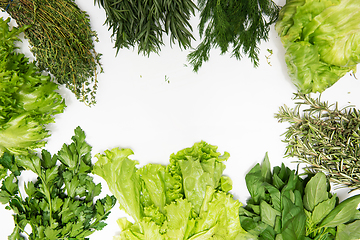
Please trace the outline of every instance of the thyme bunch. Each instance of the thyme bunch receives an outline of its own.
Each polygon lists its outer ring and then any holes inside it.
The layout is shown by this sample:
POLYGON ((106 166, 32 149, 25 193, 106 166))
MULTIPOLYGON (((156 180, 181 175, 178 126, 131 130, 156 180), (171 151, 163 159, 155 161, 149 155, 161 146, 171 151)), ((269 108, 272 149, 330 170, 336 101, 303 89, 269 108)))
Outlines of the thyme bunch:
POLYGON ((36 59, 39 68, 51 73, 59 84, 63 84, 75 94, 77 99, 88 105, 95 104, 95 96, 97 88, 97 74, 102 71, 100 60, 100 55, 95 51, 94 44, 94 40, 97 41, 97 33, 91 30, 90 21, 87 13, 81 10, 73 0, 14 0, 11 2, 8 0, 0 0, 0 8, 4 9, 15 20, 19 26, 29 25, 25 32, 25 37, 28 39, 31 46, 31 51, 36 59))
POLYGON ((249 0, 245 1, 229 0, 224 1, 214 0, 198 0, 198 6, 200 10, 200 16, 199 31, 202 42, 188 56, 188 61, 193 66, 193 70, 197 72, 204 62, 209 60, 210 54, 210 49, 219 47, 222 55, 231 49, 232 56, 239 60, 242 58, 242 53, 248 56, 253 63, 254 67, 258 67, 259 61, 258 55, 259 51, 258 46, 262 40, 267 41, 270 27, 277 19, 279 11, 279 7, 271 0, 249 0))
POLYGON ((346 106, 340 109, 338 103, 332 104, 321 101, 321 95, 317 98, 312 98, 309 94, 295 93, 294 100, 298 100, 295 108, 290 108, 284 105, 275 116, 280 122, 287 122, 291 124, 284 134, 287 145, 285 155, 287 157, 297 157, 296 162, 306 164, 304 170, 309 173, 324 172, 329 178, 333 182, 340 187, 348 187, 351 191, 360 189, 360 111, 351 106, 346 106), (308 107, 301 111, 303 106, 308 107))
POLYGON ((167 0, 152 0, 148 1, 140 0, 135 0, 131 1, 127 0, 120 1, 116 0, 95 0, 96 3, 105 10, 107 17, 105 24, 112 30, 112 36, 115 42, 115 47, 118 51, 123 48, 128 48, 138 46, 138 53, 142 53, 148 55, 153 52, 157 53, 161 50, 161 46, 164 45, 163 34, 170 35, 170 43, 174 44, 178 42, 180 48, 188 49, 191 45, 191 40, 194 39, 192 33, 192 28, 189 22, 190 18, 195 14, 196 6, 191 0, 181 0, 177 1, 167 0))

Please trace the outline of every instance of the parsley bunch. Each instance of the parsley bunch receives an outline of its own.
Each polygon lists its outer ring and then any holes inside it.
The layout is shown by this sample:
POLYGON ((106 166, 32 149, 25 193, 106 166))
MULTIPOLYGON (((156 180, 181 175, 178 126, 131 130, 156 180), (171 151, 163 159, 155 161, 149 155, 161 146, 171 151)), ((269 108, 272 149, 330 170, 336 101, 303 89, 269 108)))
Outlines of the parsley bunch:
POLYGON ((94 200, 101 192, 101 184, 95 184, 92 177, 90 176, 93 166, 91 162, 91 147, 85 141, 85 135, 79 126, 75 130, 75 134, 72 138, 73 142, 69 145, 64 144, 60 151, 56 154, 52 156, 48 151, 43 150, 40 157, 35 155, 31 156, 12 156, 6 152, 0 160, 0 163, 5 169, 10 171, 9 175, 3 172, 0 176, 4 177, 0 190, 0 202, 4 204, 8 204, 6 208, 14 211, 14 216, 15 228, 9 239, 24 239, 21 234, 26 234, 29 240, 35 240, 42 239, 46 240, 67 239, 75 239, 79 240, 84 239, 96 230, 100 230, 106 225, 104 221, 108 216, 116 201, 113 196, 107 196, 101 199, 94 200), (19 182, 20 175, 25 170, 30 170, 38 176, 35 182, 29 181, 24 186, 24 191, 20 191, 21 185, 19 182), (31 228, 31 232, 24 230, 28 224, 31 228), (26 192, 26 197, 21 193, 26 192))

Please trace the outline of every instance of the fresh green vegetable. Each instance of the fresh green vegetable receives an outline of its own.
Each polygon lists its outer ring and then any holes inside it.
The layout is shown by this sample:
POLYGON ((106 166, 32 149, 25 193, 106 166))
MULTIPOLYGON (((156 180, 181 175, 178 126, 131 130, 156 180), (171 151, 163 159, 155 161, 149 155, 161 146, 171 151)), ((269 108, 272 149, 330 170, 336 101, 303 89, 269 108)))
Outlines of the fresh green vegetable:
POLYGON ((94 200, 101 192, 101 184, 95 184, 90 174, 93 168, 91 161, 91 147, 85 141, 85 135, 79 126, 75 130, 75 134, 72 138, 73 142, 69 145, 64 144, 60 151, 56 154, 52 156, 48 151, 43 150, 40 157, 35 155, 29 156, 15 156, 5 153, 0 160, 0 164, 11 173, 2 181, 0 189, 0 202, 7 205, 7 209, 14 211, 14 215, 15 229, 8 239, 25 239, 21 236, 26 233, 28 240, 40 240, 75 239, 79 240, 84 239, 96 230, 100 230, 106 225, 104 221, 108 216, 116 201, 115 197, 108 195, 101 199, 94 200), (23 170, 30 170, 37 175, 36 181, 29 181, 24 185, 20 183, 19 179, 23 170), (30 233, 26 227, 31 227, 30 233))
POLYGON ((290 125, 284 134, 285 138, 284 142, 287 144, 285 157, 295 157, 297 162, 306 164, 304 168, 307 173, 323 172, 336 184, 341 187, 346 187, 355 190, 360 188, 360 169, 359 165, 360 137, 360 111, 349 106, 339 109, 337 104, 331 104, 321 101, 321 95, 317 98, 312 98, 310 94, 295 93, 296 105, 294 109, 284 105, 275 116, 281 122, 288 122, 290 125))
POLYGON ((54 115, 63 112, 65 106, 64 99, 56 92, 58 85, 52 82, 50 76, 41 73, 38 67, 22 54, 14 52, 16 51, 15 43, 19 41, 18 36, 29 26, 24 26, 19 28, 13 27, 10 31, 9 24, 10 18, 4 20, 0 17, 0 71, 1 75, 0 90, 0 158, 6 150, 13 154, 27 154, 37 148, 43 147, 46 144, 44 139, 50 135, 45 126, 49 123, 54 122, 54 115))
POLYGON ((74 0, 0 0, 0 7, 8 13, 16 22, 20 26, 28 25, 29 27, 25 29, 25 36, 29 41, 31 47, 30 49, 36 58, 38 67, 51 73, 59 84, 65 84, 67 88, 71 90, 79 100, 88 105, 93 105, 96 101, 95 96, 97 88, 97 74, 102 71, 100 63, 100 55, 95 51, 94 44, 94 40, 97 41, 97 37, 95 32, 91 30, 90 21, 88 15, 77 6, 74 0))
POLYGON ((225 239, 229 240, 234 239, 256 239, 241 228, 238 214, 241 203, 233 198, 229 191, 232 187, 231 179, 222 175, 225 166, 223 162, 229 158, 229 154, 225 152, 223 156, 217 151, 217 147, 203 142, 195 143, 193 147, 184 149, 170 156, 170 163, 166 166, 158 164, 148 164, 140 168, 135 167, 139 163, 128 157, 133 154, 132 150, 115 148, 111 150, 106 150, 104 154, 96 154, 98 160, 95 164, 93 172, 106 180, 110 190, 118 200, 121 208, 134 219, 134 223, 129 222, 126 218, 119 219, 118 223, 122 231, 115 239, 225 239))
POLYGON ((360 238, 360 212, 357 208, 360 202, 360 195, 353 196, 339 203, 338 197, 330 192, 330 184, 324 173, 320 172, 314 175, 309 175, 303 180, 298 173, 282 164, 281 167, 277 166, 271 171, 269 160, 267 154, 262 164, 256 164, 249 172, 246 176, 246 184, 251 197, 247 202, 246 206, 240 208, 240 217, 242 227, 247 231, 259 237, 260 240, 308 240, 313 239, 320 240, 355 240, 360 238))
POLYGON ((285 59, 290 77, 299 90, 304 93, 317 92, 322 92, 336 82, 349 71, 355 72, 356 66, 360 61, 360 4, 359 0, 288 0, 279 13, 279 18, 275 26, 276 29, 286 50, 285 59))
POLYGON ((231 55, 239 60, 242 58, 242 53, 248 56, 256 68, 259 63, 259 50, 258 46, 262 40, 268 41, 268 35, 271 25, 277 20, 279 8, 272 0, 259 0, 237 1, 199 0, 198 4, 200 11, 200 22, 198 27, 202 41, 193 52, 188 55, 188 59, 196 73, 204 62, 208 61, 211 49, 217 47, 221 50, 221 55, 227 52, 232 48, 231 55))
POLYGON ((112 36, 115 41, 115 47, 118 51, 123 48, 128 48, 138 46, 138 52, 148 55, 152 52, 159 53, 163 44, 164 46, 163 33, 170 34, 170 43, 178 42, 180 47, 186 49, 191 46, 191 40, 194 39, 192 33, 192 28, 189 22, 191 16, 195 15, 196 5, 190 0, 173 1, 169 0, 165 1, 156 0, 152 1, 146 1, 142 0, 132 1, 127 0, 123 1, 111 0, 95 0, 95 2, 105 10, 107 16, 106 23, 112 31, 112 36))

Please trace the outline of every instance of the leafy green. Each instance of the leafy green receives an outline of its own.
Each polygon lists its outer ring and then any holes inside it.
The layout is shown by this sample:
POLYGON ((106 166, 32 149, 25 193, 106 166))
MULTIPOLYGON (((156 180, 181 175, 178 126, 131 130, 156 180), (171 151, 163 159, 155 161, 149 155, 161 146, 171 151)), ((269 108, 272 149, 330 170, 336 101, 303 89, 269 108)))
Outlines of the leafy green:
POLYGON ((339 203, 338 197, 330 193, 330 186, 325 174, 321 172, 314 175, 309 175, 304 179, 293 170, 291 170, 282 164, 281 167, 274 167, 271 173, 268 156, 266 155, 262 164, 256 164, 249 172, 246 176, 246 182, 251 198, 247 200, 247 205, 240 208, 240 215, 241 225, 245 230, 254 235, 258 236, 260 240, 307 240, 312 239, 321 240, 329 240, 340 239, 344 240, 357 239, 360 233, 359 224, 359 211, 357 207, 360 202, 360 195, 356 195, 339 203))
POLYGON ((22 54, 15 52, 16 48, 15 43, 21 40, 17 36, 29 27, 26 26, 18 28, 14 27, 10 29, 9 24, 10 18, 3 20, 1 17, 0 22, 0 73, 1 77, 0 88, 0 156, 7 151, 13 154, 28 154, 28 151, 32 151, 45 145, 45 137, 51 136, 45 126, 49 123, 54 122, 54 115, 61 113, 65 107, 64 99, 56 91, 58 88, 57 84, 53 83, 50 76, 41 73, 38 67, 22 54))
POLYGON ((129 155, 133 154, 132 150, 115 148, 111 150, 106 150, 104 154, 97 154, 98 161, 94 165, 93 173, 102 177, 108 184, 110 190, 118 200, 122 209, 136 221, 132 223, 124 218, 117 220, 122 232, 114 239, 189 239, 193 240, 200 239, 256 239, 252 235, 244 231, 241 227, 238 214, 241 203, 233 199, 232 195, 228 192, 231 188, 231 179, 222 175, 225 168, 224 162, 230 157, 226 152, 222 155, 217 151, 217 147, 202 141, 189 148, 184 149, 170 156, 170 163, 166 166, 158 164, 148 164, 140 168, 136 167, 137 161, 129 159, 129 155))
POLYGON ((52 156, 48 151, 42 150, 41 157, 34 155, 24 156, 22 155, 16 156, 5 153, 0 160, 0 164, 11 173, 3 179, 0 189, 0 203, 7 204, 6 208, 14 212, 13 216, 15 224, 14 230, 9 239, 23 239, 22 235, 26 234, 29 240, 35 240, 42 239, 46 240, 67 239, 85 239, 95 231, 100 230, 106 225, 104 221, 108 216, 116 201, 115 197, 107 195, 103 198, 97 198, 101 192, 101 184, 95 184, 90 174, 93 168, 91 161, 91 147, 85 141, 85 134, 78 126, 75 130, 75 134, 72 138, 73 142, 69 145, 64 144, 60 151, 56 154, 52 156), (19 182, 19 178, 23 170, 29 170, 35 173, 38 178, 34 181, 29 181, 23 185, 19 182), (27 226, 31 228, 31 232, 28 232, 27 226), (25 195, 21 193, 25 191, 25 195))
POLYGON ((360 7, 358 0, 288 0, 280 11, 278 20, 275 27, 280 37, 286 51, 285 58, 289 74, 293 82, 302 93, 318 92, 322 92, 327 88, 331 86, 349 71, 356 72, 356 66, 360 61, 360 50, 359 46, 360 38, 360 23, 359 19, 360 7))

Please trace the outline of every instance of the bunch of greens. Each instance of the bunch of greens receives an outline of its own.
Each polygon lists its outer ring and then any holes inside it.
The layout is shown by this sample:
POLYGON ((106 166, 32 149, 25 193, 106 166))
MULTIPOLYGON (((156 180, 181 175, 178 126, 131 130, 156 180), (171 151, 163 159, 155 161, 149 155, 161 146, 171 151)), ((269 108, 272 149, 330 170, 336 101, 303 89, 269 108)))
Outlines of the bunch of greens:
POLYGON ((356 70, 356 66, 360 61, 360 23, 359 19, 360 13, 360 0, 288 0, 279 13, 279 19, 275 26, 276 29, 286 50, 285 59, 290 77, 299 90, 304 93, 317 92, 321 92, 332 85, 348 72, 356 70))
POLYGON ((24 239, 22 235, 24 232, 29 240, 35 240, 42 239, 46 240, 67 239, 75 239, 79 240, 84 239, 96 230, 100 230, 106 225, 104 221, 108 216, 116 201, 113 196, 107 196, 101 199, 94 200, 101 192, 101 185, 93 183, 93 178, 89 175, 93 168, 91 161, 91 148, 85 141, 85 135, 79 126, 75 130, 75 134, 72 138, 73 142, 69 145, 64 144, 61 150, 53 156, 46 150, 42 151, 41 158, 35 155, 29 156, 13 156, 6 153, 0 160, 0 164, 7 170, 11 172, 2 182, 0 190, 0 202, 4 204, 8 204, 6 208, 14 210, 14 216, 15 228, 9 239, 24 239), (19 180, 21 173, 25 170, 30 170, 37 175, 36 181, 28 181, 23 190, 19 180), (25 230, 26 226, 31 226, 31 234, 25 230), (22 192, 26 193, 25 197, 22 192))
POLYGON ((360 111, 349 106, 339 109, 337 103, 331 105, 327 102, 322 102, 320 96, 314 99, 308 94, 296 93, 294 99, 298 100, 294 109, 285 106, 281 107, 279 111, 275 116, 281 122, 286 122, 291 123, 284 134, 285 138, 284 142, 287 144, 286 157, 296 157, 298 163, 305 163, 305 171, 310 173, 323 172, 329 176, 330 180, 342 187, 346 187, 355 190, 360 188, 360 169, 359 165, 360 139, 360 111), (304 110, 300 107, 306 107, 304 110))
POLYGON ((195 143, 193 147, 184 149, 170 156, 170 163, 166 166, 158 164, 148 164, 140 168, 136 168, 137 162, 127 157, 133 154, 132 150, 115 148, 110 151, 106 150, 104 155, 96 154, 98 160, 95 164, 93 172, 106 180, 110 190, 118 200, 121 208, 135 220, 134 224, 124 218, 117 220, 122 232, 115 239, 228 239, 253 239, 251 235, 247 233, 241 228, 238 214, 241 203, 233 199, 232 195, 228 192, 232 187, 231 179, 221 174, 225 168, 224 162, 229 156, 228 152, 222 155, 216 151, 217 147, 208 144, 204 142, 195 143))
POLYGON ((107 16, 106 23, 112 31, 112 36, 115 41, 115 47, 118 51, 122 48, 128 48, 138 46, 138 52, 148 55, 152 52, 158 53, 164 44, 163 39, 163 33, 170 34, 170 40, 172 44, 177 41, 180 47, 186 49, 190 47, 193 37, 191 32, 192 28, 189 22, 191 16, 195 14, 196 6, 191 0, 171 1, 173 0, 163 1, 157 0, 151 1, 135 0, 137 1, 98 0, 94 1, 105 10, 107 16))
POLYGON ((104 8, 107 16, 106 23, 112 31, 112 35, 115 41, 115 47, 118 51, 122 48, 126 48, 138 46, 138 51, 148 55, 152 52, 159 53, 163 44, 163 33, 170 34, 171 43, 178 41, 180 47, 186 49, 191 47, 191 41, 193 38, 191 25, 189 21, 198 9, 200 13, 200 22, 199 27, 200 35, 203 39, 196 49, 188 55, 188 59, 195 72, 201 67, 204 61, 208 61, 211 49, 215 47, 220 47, 222 54, 226 53, 232 44, 232 55, 239 59, 242 57, 241 52, 249 56, 254 64, 254 66, 258 66, 259 59, 258 54, 259 50, 258 45, 261 40, 268 40, 268 34, 270 27, 277 19, 279 8, 272 0, 231 1, 203 0, 199 0, 196 6, 192 0, 172 1, 145 1, 141 0, 135 1, 95 0, 98 5, 104 8))
POLYGON ((46 129, 46 125, 54 121, 54 115, 63 112, 65 105, 63 98, 56 92, 58 85, 50 81, 51 77, 41 73, 38 67, 22 54, 16 52, 16 44, 19 40, 17 36, 29 27, 25 26, 19 28, 14 27, 10 30, 9 23, 10 19, 3 20, 1 17, 0 22, 0 71, 1 75, 0 90, 0 158, 5 151, 15 154, 28 154, 28 152, 45 145, 44 139, 50 135, 46 129))
POLYGON ((96 40, 96 33, 91 30, 89 18, 87 14, 79 8, 73 0, 0 0, 0 7, 8 13, 16 22, 20 26, 30 25, 25 30, 25 36, 29 41, 32 52, 36 58, 38 67, 51 73, 59 84, 63 84, 74 93, 79 100, 89 105, 95 104, 95 95, 97 88, 97 74, 102 71, 100 63, 100 55, 94 50, 94 40, 96 40))
POLYGON ((241 208, 240 213, 241 225, 247 231, 265 240, 308 240, 313 239, 320 240, 355 240, 360 238, 360 213, 357 208, 360 201, 360 195, 356 195, 345 200, 340 203, 338 197, 330 192, 330 185, 324 173, 318 173, 315 175, 309 175, 304 179, 300 178, 298 174, 283 165, 274 167, 272 171, 270 165, 267 154, 262 164, 256 164, 249 172, 246 176, 246 184, 251 196, 246 206, 241 208))
POLYGON ((232 45, 232 56, 239 60, 242 58, 241 51, 248 56, 256 68, 259 63, 258 55, 259 51, 258 44, 263 40, 268 41, 268 33, 271 25, 277 20, 279 8, 272 0, 257 0, 239 1, 231 0, 227 1, 209 0, 199 0, 198 4, 200 11, 200 17, 199 30, 202 41, 193 52, 188 55, 188 59, 196 73, 201 66, 203 62, 208 61, 210 54, 210 50, 215 47, 219 47, 222 54, 226 53, 232 45))

